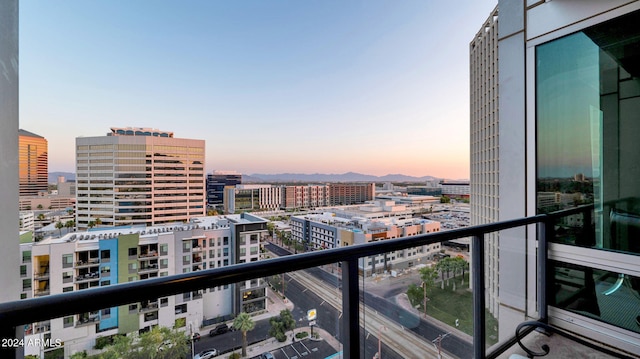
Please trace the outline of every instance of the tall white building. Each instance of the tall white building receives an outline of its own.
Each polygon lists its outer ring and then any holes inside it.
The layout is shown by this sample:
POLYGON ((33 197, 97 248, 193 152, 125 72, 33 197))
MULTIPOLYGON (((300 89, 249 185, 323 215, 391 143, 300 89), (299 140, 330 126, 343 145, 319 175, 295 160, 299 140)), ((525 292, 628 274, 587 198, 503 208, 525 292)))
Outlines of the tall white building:
POLYGON ((499 27, 495 10, 471 44, 471 122, 472 224, 525 217, 580 206, 583 212, 569 215, 554 222, 550 229, 546 278, 540 278, 537 226, 500 231, 497 252, 491 247, 495 240, 487 244, 487 276, 490 308, 499 319, 499 340, 513 336, 515 326, 525 320, 538 317, 539 285, 546 282, 548 322, 573 334, 637 356, 640 351, 640 224, 640 170, 638 166, 640 121, 640 1, 623 0, 603 1, 562 1, 500 0, 499 5, 499 27))
MULTIPOLYGON (((496 222, 499 218, 498 206, 499 192, 499 145, 498 138, 499 134, 498 83, 498 8, 496 7, 487 19, 470 44, 470 191, 471 225, 475 225, 496 222)), ((498 249, 498 233, 492 233, 485 236, 485 273, 486 303, 490 311, 494 316, 498 316, 498 292, 499 288, 498 277, 499 266, 498 249)))
POLYGON ((111 132, 105 136, 93 137, 81 137, 76 139, 76 169, 77 225, 79 229, 85 229, 99 221, 104 226, 143 225, 149 226, 158 224, 176 222, 186 222, 191 218, 206 215, 205 170, 205 144, 203 140, 175 138, 172 132, 161 131, 147 128, 129 128, 111 128, 111 132))

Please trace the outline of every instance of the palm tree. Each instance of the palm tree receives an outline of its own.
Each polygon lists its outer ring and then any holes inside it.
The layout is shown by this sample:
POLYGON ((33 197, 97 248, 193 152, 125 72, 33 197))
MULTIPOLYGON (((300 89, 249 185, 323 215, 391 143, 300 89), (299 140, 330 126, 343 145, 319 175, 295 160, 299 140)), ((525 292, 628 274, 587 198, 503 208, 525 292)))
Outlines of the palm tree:
POLYGON ((68 232, 69 229, 74 227, 75 225, 75 221, 73 220, 70 220, 66 221, 64 225, 68 232))
POLYGON ((61 235, 61 230, 64 226, 64 224, 60 221, 58 221, 57 223, 56 221, 55 228, 59 230, 59 235, 61 235))
POLYGON ((37 219, 41 221, 43 221, 45 219, 45 215, 41 213, 39 215, 38 213, 37 219))
POLYGON ((87 225, 89 229, 93 228, 96 224, 95 221, 89 221, 87 225))
POLYGON ((242 311, 235 319, 233 323, 233 327, 241 331, 243 340, 242 345, 242 357, 246 357, 247 339, 247 332, 254 329, 255 324, 250 315, 242 311))
POLYGON ((98 226, 102 224, 102 222, 100 218, 96 218, 95 223, 96 226, 98 226))
POLYGON ((438 275, 436 270, 432 268, 428 267, 424 267, 419 270, 420 277, 423 283, 424 297, 423 295, 424 304, 423 306, 425 317, 426 315, 427 289, 433 287, 435 284, 435 280, 438 275))

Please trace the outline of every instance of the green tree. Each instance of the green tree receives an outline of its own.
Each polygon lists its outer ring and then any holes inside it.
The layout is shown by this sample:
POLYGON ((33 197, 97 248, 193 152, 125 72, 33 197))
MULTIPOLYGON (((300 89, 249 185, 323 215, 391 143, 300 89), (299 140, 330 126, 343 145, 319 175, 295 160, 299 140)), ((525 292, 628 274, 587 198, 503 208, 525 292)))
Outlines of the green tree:
POLYGON ((422 282, 423 290, 423 310, 426 317, 426 312, 427 304, 426 306, 427 298, 427 290, 432 288, 435 284, 435 280, 437 277, 437 271, 430 267, 424 267, 419 270, 420 277, 422 282))
POLYGON ((90 229, 94 227, 95 227, 96 224, 95 221, 89 221, 87 225, 88 228, 90 229))
POLYGON ((61 235, 61 230, 64 226, 64 224, 60 221, 58 221, 57 223, 56 221, 55 228, 59 230, 59 235, 61 235))
POLYGON ((38 204, 37 207, 37 209, 42 210, 40 209, 44 209, 43 208, 42 204, 38 204))
POLYGON ((96 226, 98 226, 102 224, 102 222, 100 218, 96 218, 95 223, 96 226))
POLYGON ((422 305, 423 303, 424 297, 422 288, 421 288, 415 284, 410 284, 408 287, 407 291, 407 295, 412 306, 422 305))
POLYGON ((451 201, 450 197, 446 196, 442 196, 440 199, 440 203, 450 203, 451 201))
POLYGON ((85 351, 73 353, 70 357, 70 359, 83 359, 88 357, 86 350, 85 351))
POLYGON ((269 320, 271 327, 269 331, 269 335, 273 336, 280 342, 284 342, 286 339, 286 333, 287 331, 295 329, 296 323, 290 310, 286 309, 280 311, 279 316, 273 317, 269 320))
POLYGON ((189 340, 185 333, 178 330, 165 327, 156 326, 151 330, 139 335, 135 333, 131 335, 118 335, 113 338, 113 343, 105 348, 107 349, 99 357, 103 359, 163 359, 182 358, 187 356, 190 350, 189 340))
POLYGON ((242 311, 235 319, 233 323, 233 327, 241 331, 242 335, 242 357, 246 357, 247 339, 247 332, 255 328, 255 324, 250 315, 242 311))
POLYGON ((272 222, 268 222, 266 226, 269 234, 271 236, 273 236, 274 232, 275 226, 272 222))
POLYGON ((118 335, 113 338, 113 343, 106 348, 106 351, 101 354, 101 359, 128 359, 133 358, 132 348, 134 339, 134 335, 129 336, 125 335, 118 335))
POLYGON ((41 213, 37 215, 37 219, 41 221, 43 221, 45 219, 45 215, 41 213))

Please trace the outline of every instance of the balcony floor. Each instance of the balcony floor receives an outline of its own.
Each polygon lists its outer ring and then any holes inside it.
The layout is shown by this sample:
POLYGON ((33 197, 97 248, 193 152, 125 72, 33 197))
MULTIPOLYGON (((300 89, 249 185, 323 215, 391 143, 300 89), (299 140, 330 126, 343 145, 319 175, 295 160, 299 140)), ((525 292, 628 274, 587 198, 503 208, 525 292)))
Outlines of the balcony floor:
MULTIPOLYGON (((535 352, 542 352, 541 346, 546 343, 550 348, 549 354, 538 358, 550 359, 581 358, 615 359, 615 357, 578 343, 570 339, 554 333, 550 337, 537 331, 533 331, 522 340, 523 343, 526 347, 535 352)), ((517 344, 498 357, 500 359, 516 359, 527 358, 525 353, 517 344)))

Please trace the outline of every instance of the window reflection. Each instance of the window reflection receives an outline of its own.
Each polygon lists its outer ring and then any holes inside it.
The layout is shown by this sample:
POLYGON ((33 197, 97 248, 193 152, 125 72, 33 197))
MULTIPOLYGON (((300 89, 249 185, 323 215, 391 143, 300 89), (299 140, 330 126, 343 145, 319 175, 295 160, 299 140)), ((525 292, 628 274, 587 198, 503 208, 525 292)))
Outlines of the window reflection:
POLYGON ((640 254, 640 142, 637 137, 640 132, 640 29, 640 12, 636 12, 539 46, 536 49, 537 200, 537 213, 547 213, 562 209, 591 204, 591 210, 564 218, 556 223, 556 241, 568 244, 640 254))

